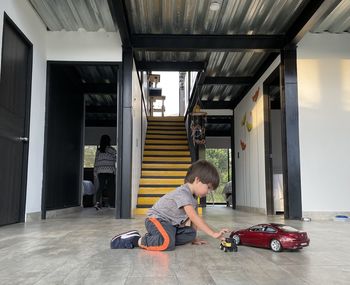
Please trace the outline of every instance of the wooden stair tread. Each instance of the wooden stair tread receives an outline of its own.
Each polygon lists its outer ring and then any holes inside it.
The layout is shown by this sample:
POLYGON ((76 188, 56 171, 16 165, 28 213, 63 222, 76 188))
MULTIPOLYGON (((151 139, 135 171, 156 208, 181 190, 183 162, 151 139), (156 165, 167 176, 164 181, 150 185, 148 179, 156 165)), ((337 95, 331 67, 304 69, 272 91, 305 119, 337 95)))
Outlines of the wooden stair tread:
POLYGON ((137 205, 152 205, 156 203, 160 198, 161 197, 138 197, 137 200, 137 205))
POLYGON ((152 126, 148 126, 148 130, 173 130, 182 131, 186 131, 185 126, 156 126, 150 125, 152 126))
POLYGON ((188 145, 188 143, 187 139, 181 140, 162 140, 146 139, 146 144, 160 144, 167 145, 165 144, 174 145, 188 145))
POLYGON ((158 150, 145 150, 144 153, 145 156, 180 156, 190 156, 190 152, 189 151, 173 150, 160 151, 158 150))
POLYGON ((147 135, 150 134, 165 134, 170 135, 168 134, 177 135, 185 135, 185 136, 187 135, 186 131, 176 130, 147 130, 147 135))
POLYGON ((178 121, 184 122, 184 116, 172 116, 160 117, 148 116, 147 119, 149 121, 178 121))
POLYGON ((185 135, 178 135, 162 134, 147 134, 146 137, 146 139, 187 139, 187 136, 185 135))
POLYGON ((147 185, 181 185, 184 183, 184 179, 182 178, 141 178, 140 181, 140 186, 147 185))
POLYGON ((148 126, 153 125, 167 125, 176 126, 174 125, 184 126, 184 121, 148 121, 148 126))
POLYGON ((145 145, 144 150, 162 150, 166 149, 167 150, 187 150, 189 149, 187 145, 145 145))
POLYGON ((153 170, 155 171, 147 170, 142 170, 141 175, 143 176, 141 177, 150 176, 155 176, 153 177, 160 176, 158 177, 166 176, 170 176, 185 177, 187 172, 188 171, 165 171, 159 170, 161 171, 153 170))
POLYGON ((189 168, 190 164, 182 163, 184 164, 178 164, 160 163, 143 163, 142 165, 142 169, 182 169, 182 170, 186 169, 187 170, 189 168))
POLYGON ((163 161, 171 163, 172 162, 191 162, 191 157, 164 157, 160 156, 158 157, 154 157, 148 156, 150 157, 144 157, 143 160, 145 162, 161 162, 163 161))
POLYGON ((161 195, 163 195, 169 192, 174 190, 176 188, 172 187, 140 187, 139 190, 139 194, 144 195, 152 194, 157 195, 163 194, 161 195))

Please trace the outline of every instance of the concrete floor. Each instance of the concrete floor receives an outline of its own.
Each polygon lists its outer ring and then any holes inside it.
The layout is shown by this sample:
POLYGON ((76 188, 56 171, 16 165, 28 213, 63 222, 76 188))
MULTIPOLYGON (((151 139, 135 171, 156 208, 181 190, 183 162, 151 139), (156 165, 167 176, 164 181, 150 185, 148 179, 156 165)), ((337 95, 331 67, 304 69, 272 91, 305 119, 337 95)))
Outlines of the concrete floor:
MULTIPOLYGON (((286 221, 288 224, 307 231, 311 240, 311 246, 300 251, 275 253, 270 250, 241 246, 237 253, 225 253, 219 249, 219 241, 200 234, 201 238, 208 240, 209 244, 200 246, 188 245, 182 246, 171 252, 148 252, 140 249, 126 250, 110 250, 109 245, 110 238, 117 233, 132 229, 139 229, 141 233, 145 233, 143 218, 124 220, 114 220, 112 211, 107 209, 99 213, 90 208, 77 213, 43 221, 0 227, 0 284, 150 284, 237 284, 262 285, 283 284, 287 285, 298 284, 350 284, 350 222, 315 222, 286 221)), ((269 221, 283 222, 282 217, 268 217, 239 212, 227 208, 209 206, 204 214, 205 219, 214 228, 229 227, 235 229, 244 228, 254 224, 269 221)))

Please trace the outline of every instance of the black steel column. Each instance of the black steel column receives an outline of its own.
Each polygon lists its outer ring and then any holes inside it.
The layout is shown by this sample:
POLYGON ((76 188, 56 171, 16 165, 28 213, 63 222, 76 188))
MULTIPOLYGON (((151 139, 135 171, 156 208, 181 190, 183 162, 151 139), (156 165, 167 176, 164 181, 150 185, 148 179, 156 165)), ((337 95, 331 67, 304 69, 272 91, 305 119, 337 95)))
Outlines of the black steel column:
POLYGON ((300 219, 302 215, 301 188, 300 171, 299 131, 298 112, 298 99, 297 80, 296 47, 294 46, 281 50, 281 63, 280 67, 281 95, 282 143, 283 182, 284 192, 284 208, 285 218, 290 219, 300 219))
POLYGON ((132 48, 127 48, 123 47, 122 64, 122 89, 120 107, 121 115, 119 118, 121 122, 118 122, 118 151, 119 149, 118 157, 120 178, 121 182, 117 184, 122 188, 117 191, 119 202, 117 201, 118 206, 120 206, 120 218, 131 218, 131 207, 132 185, 132 171, 131 167, 132 157, 132 133, 133 129, 132 120, 132 75, 133 61, 132 48))

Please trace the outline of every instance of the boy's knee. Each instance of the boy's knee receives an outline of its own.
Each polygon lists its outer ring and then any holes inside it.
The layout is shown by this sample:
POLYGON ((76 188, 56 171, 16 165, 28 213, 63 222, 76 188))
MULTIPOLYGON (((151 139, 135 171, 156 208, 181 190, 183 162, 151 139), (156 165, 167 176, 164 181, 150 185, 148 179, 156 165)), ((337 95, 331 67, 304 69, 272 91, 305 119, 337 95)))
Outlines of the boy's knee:
POLYGON ((169 241, 167 247, 163 250, 167 251, 171 251, 175 249, 176 243, 175 245, 175 240, 174 240, 171 238, 169 238, 169 241))
POLYGON ((164 250, 166 251, 171 251, 175 249, 175 242, 170 242, 172 243, 169 243, 168 247, 164 250))

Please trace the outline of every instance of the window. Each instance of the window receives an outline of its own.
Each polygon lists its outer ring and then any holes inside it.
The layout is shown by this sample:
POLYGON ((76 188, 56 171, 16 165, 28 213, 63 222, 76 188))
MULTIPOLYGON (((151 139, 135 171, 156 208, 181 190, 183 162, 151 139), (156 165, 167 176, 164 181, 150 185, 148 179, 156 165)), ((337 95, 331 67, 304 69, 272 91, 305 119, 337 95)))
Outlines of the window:
POLYGON ((274 233, 277 231, 273 228, 271 227, 267 227, 266 226, 265 231, 270 233, 274 233))
POLYGON ((97 146, 95 145, 87 145, 85 146, 84 147, 84 168, 93 168, 94 166, 96 150, 97 150, 97 146))
POLYGON ((220 183, 217 189, 212 194, 207 196, 207 203, 222 203, 226 204, 225 196, 223 190, 227 182, 231 180, 231 149, 206 149, 206 160, 210 161, 218 170, 220 177, 220 183))

